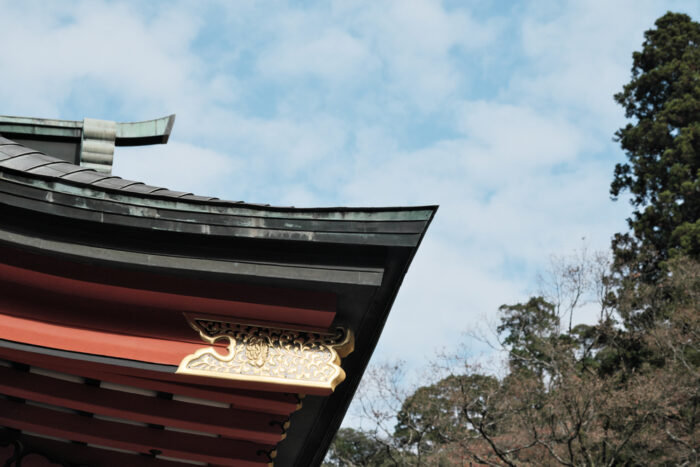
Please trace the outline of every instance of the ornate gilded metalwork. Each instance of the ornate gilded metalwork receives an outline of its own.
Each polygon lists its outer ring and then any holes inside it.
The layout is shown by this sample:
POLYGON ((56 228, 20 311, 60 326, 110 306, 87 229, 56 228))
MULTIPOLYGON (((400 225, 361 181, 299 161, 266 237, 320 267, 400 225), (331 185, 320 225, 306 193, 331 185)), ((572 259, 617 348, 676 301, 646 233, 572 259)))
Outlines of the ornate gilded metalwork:
POLYGON ((179 366, 177 373, 246 381, 260 382, 305 388, 324 388, 332 390, 345 379, 345 373, 340 366, 340 359, 353 351, 354 340, 350 331, 339 328, 331 333, 324 333, 268 327, 230 322, 217 319, 187 316, 189 323, 200 335, 203 340, 211 344, 221 339, 228 340, 228 355, 222 355, 212 347, 201 349, 183 359, 179 366))

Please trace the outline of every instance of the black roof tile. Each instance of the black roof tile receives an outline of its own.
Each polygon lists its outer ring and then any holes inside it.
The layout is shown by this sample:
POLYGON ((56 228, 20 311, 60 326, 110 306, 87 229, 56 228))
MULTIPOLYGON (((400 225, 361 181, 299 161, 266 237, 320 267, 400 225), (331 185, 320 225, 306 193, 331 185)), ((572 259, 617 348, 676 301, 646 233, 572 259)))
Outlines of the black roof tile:
POLYGON ((103 179, 112 177, 108 175, 100 172, 92 170, 81 170, 83 171, 78 171, 67 174, 61 177, 64 180, 68 180, 83 183, 88 185, 96 182, 103 179))
POLYGON ((62 177, 70 173, 71 173, 89 170, 68 162, 55 162, 36 167, 27 171, 35 174, 53 177, 62 177))
POLYGON ((51 163, 57 162, 56 158, 41 153, 33 152, 34 153, 25 154, 10 158, 0 161, 0 166, 17 170, 26 171, 51 163))
POLYGON ((5 159, 22 155, 33 153, 39 153, 39 152, 21 145, 17 144, 9 144, 0 146, 0 158, 5 159))
POLYGON ((139 182, 135 182, 130 180, 123 179, 119 177, 113 177, 109 178, 105 178, 96 182, 91 185, 103 188, 120 189, 139 182))
POLYGON ((186 192, 182 192, 165 189, 164 189, 153 192, 152 193, 152 194, 160 196, 164 196, 176 198, 180 198, 191 193, 186 192))
POLYGON ((198 196, 198 195, 191 194, 187 194, 180 197, 180 198, 184 200, 207 201, 215 201, 219 200, 218 198, 214 197, 198 196))
POLYGON ((130 185, 121 189, 124 191, 135 193, 146 194, 154 194, 161 190, 169 191, 165 188, 162 188, 148 185, 141 183, 130 185))
MULTIPOLYGON (((121 178, 76 165, 58 158, 35 151, 5 138, 0 137, 0 167, 22 172, 33 176, 57 180, 90 189, 107 190, 133 197, 133 202, 141 205, 140 197, 146 205, 150 197, 180 202, 190 201, 215 208, 210 213, 216 217, 219 213, 225 216, 234 215, 221 210, 235 205, 252 211, 248 212, 241 211, 234 216, 247 215, 269 218, 265 222, 271 225, 275 223, 275 219, 295 218, 300 222, 315 222, 319 219, 323 218, 332 224, 339 222, 334 228, 323 227, 323 231, 338 232, 345 230, 343 226, 347 220, 359 232, 375 232, 375 221, 400 221, 406 225, 404 221, 424 222, 430 220, 424 217, 435 211, 436 206, 397 208, 318 208, 298 209, 291 207, 272 207, 268 204, 257 204, 238 201, 221 200, 215 197, 194 195, 190 193, 171 190, 121 178), (404 216, 399 211, 413 211, 418 218, 404 216), (381 216, 374 216, 375 211, 381 216), (256 213, 256 209, 263 209, 256 213), (362 223, 369 222, 368 226, 362 223)), ((172 205, 173 210, 200 211, 209 211, 208 207, 201 209, 193 205, 186 207, 172 205)), ((4 176, 0 172, 0 180, 4 176)))

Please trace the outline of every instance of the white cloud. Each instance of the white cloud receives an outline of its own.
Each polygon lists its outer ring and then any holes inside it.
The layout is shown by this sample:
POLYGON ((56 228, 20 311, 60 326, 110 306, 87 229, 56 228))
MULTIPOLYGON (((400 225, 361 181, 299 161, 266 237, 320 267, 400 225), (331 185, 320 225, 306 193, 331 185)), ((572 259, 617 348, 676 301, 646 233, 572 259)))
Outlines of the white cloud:
MULTIPOLYGON (((626 0, 614 2, 570 2, 554 6, 543 2, 531 4, 519 26, 523 51, 528 63, 529 73, 514 75, 508 95, 514 98, 518 96, 532 105, 565 107, 573 115, 575 111, 583 118, 578 123, 593 129, 605 128, 606 134, 623 123, 623 114, 612 98, 614 93, 621 91, 622 84, 629 80, 632 60, 632 51, 638 50, 643 40, 643 32, 653 27, 654 20, 670 9, 687 9, 691 2, 659 2, 626 0)), ((692 7, 698 12, 697 4, 692 7)))
POLYGON ((477 22, 464 10, 448 11, 439 3, 420 0, 374 3, 372 8, 361 12, 355 26, 370 39, 383 59, 390 78, 389 91, 397 93, 402 98, 416 103, 421 109, 430 111, 439 108, 446 99, 454 95, 469 79, 470 65, 478 67, 478 63, 465 64, 454 58, 452 53, 484 49, 489 45, 497 35, 498 29, 495 22, 477 22))
POLYGON ((259 69, 264 74, 280 80, 286 80, 292 77, 311 75, 316 75, 324 79, 344 83, 350 80, 357 80, 361 74, 372 72, 378 65, 377 61, 369 52, 365 43, 342 30, 335 28, 319 31, 306 27, 299 37, 292 33, 292 37, 275 43, 272 47, 263 52, 258 62, 259 69))
POLYGON ((334 2, 331 8, 278 8, 266 18, 264 27, 275 39, 264 44, 257 61, 259 71, 266 79, 279 80, 294 78, 317 77, 334 92, 343 93, 356 90, 358 79, 361 87, 371 83, 379 88, 371 96, 383 102, 385 112, 387 102, 400 110, 406 105, 416 106, 423 111, 437 110, 468 81, 469 76, 455 54, 480 50, 494 40, 498 32, 498 22, 492 21, 485 22, 475 21, 464 8, 448 12, 440 3, 421 0, 366 3, 334 2))
POLYGON ((462 107, 459 116, 459 128, 476 148, 473 155, 469 157, 469 167, 477 170, 485 165, 493 167, 500 165, 502 170, 507 172, 529 166, 549 166, 572 161, 585 146, 584 133, 575 123, 556 113, 545 115, 529 107, 483 101, 465 103, 462 107))

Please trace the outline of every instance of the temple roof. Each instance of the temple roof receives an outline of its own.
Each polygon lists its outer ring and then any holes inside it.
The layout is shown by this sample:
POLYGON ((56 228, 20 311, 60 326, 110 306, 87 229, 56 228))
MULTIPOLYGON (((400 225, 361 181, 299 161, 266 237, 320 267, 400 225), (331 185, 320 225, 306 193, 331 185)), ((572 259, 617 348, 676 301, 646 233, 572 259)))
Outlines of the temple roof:
MULTIPOLYGON (((20 365, 54 365, 40 370, 65 372, 89 379, 97 375, 104 379, 178 394, 205 391, 209 398, 231 397, 222 391, 236 391, 239 398, 250 392, 254 409, 267 418, 266 393, 284 398, 294 391, 308 394, 299 410, 289 415, 291 426, 277 447, 276 466, 318 466, 346 411, 374 349, 401 282, 436 211, 436 206, 374 208, 309 208, 275 207, 195 195, 128 180, 75 164, 0 136, 0 358, 20 365), (322 332, 342 327, 355 335, 354 351, 341 360, 346 379, 333 390, 300 390, 234 381, 230 387, 203 377, 176 374, 180 359, 201 343, 185 318, 192 312, 262 326, 322 332)), ((122 432, 120 425, 77 419, 76 437, 89 434, 91 424, 122 432)), ((149 419, 147 413, 130 413, 125 407, 120 416, 137 420, 149 419)), ((168 432, 163 444, 175 450, 177 435, 168 432)), ((207 455, 194 449, 180 454, 202 460, 207 455)), ((133 451, 140 439, 124 431, 133 451)), ((111 393, 101 388, 94 396, 97 402, 111 393)), ((225 441, 206 441, 219 450, 225 441)), ((29 433, 24 441, 42 444, 29 433)), ((141 429, 148 440, 154 427, 141 429)), ((93 455, 94 448, 84 448, 84 455, 93 455)), ((20 380, 15 370, 2 370, 20 380)), ((40 391, 31 397, 51 397, 40 391)), ((8 383, 5 390, 20 391, 8 383)), ((83 403, 67 396, 70 404, 83 403)), ((100 411, 98 403, 89 410, 100 411)))
MULTIPOLYGON (((310 208, 276 207, 239 201, 230 201, 157 187, 92 170, 37 151, 0 136, 0 170, 0 178, 67 195, 56 204, 109 213, 108 205, 135 206, 118 214, 141 218, 151 218, 158 221, 174 221, 190 224, 186 229, 195 233, 276 238, 331 242, 355 242, 377 244, 415 246, 436 209, 436 206, 381 208, 310 208), (139 210, 136 206, 159 209, 159 211, 139 210)), ((104 222, 125 223, 126 219, 114 218, 104 222)), ((81 217, 81 212, 74 211, 75 216, 81 217)))

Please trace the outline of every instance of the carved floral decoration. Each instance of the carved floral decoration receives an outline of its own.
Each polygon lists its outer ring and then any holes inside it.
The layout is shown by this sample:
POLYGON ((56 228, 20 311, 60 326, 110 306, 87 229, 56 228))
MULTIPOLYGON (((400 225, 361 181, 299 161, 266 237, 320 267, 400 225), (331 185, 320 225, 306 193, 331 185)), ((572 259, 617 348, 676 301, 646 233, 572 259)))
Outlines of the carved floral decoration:
POLYGON ((183 359, 176 373, 229 379, 233 380, 261 382, 306 388, 326 388, 332 390, 345 379, 345 373, 340 366, 340 359, 353 351, 353 336, 349 331, 339 328, 331 333, 322 333, 242 324, 207 318, 188 317, 191 326, 198 331, 203 340, 211 344, 220 339, 228 340, 228 355, 222 355, 212 347, 201 349, 183 359))

